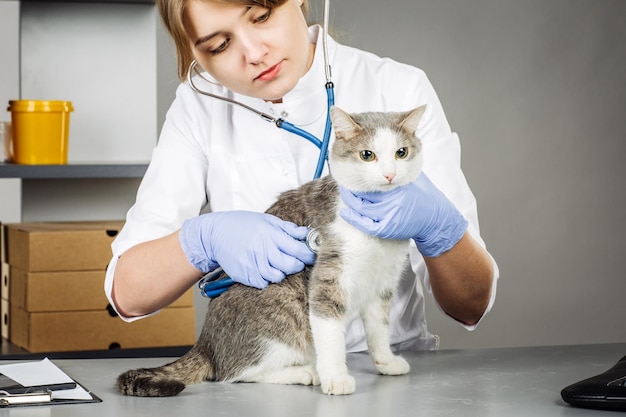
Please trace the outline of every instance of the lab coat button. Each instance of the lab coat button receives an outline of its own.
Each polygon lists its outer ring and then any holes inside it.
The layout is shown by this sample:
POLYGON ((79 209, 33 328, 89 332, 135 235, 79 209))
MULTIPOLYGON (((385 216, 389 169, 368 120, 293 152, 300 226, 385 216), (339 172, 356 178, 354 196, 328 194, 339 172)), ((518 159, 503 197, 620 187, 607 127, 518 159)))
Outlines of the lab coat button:
POLYGON ((287 176, 289 174, 289 170, 287 168, 283 168, 282 170, 282 174, 285 176, 287 176))
POLYGON ((288 112, 284 111, 281 112, 281 117, 285 119, 289 116, 288 112))

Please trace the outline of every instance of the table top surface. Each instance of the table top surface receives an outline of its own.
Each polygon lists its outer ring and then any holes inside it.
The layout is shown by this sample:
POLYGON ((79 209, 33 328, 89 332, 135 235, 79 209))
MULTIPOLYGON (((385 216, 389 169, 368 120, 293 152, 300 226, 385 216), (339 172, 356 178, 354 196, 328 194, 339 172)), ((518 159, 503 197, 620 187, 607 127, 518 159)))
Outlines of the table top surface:
POLYGON ((401 354, 412 364, 410 374, 402 376, 381 376, 377 374, 367 354, 348 354, 348 367, 356 379, 356 393, 346 396, 329 396, 322 394, 319 387, 260 384, 236 384, 207 382, 190 386, 175 398, 146 398, 124 397, 114 391, 113 384, 118 374, 132 368, 157 366, 170 362, 173 358, 75 359, 53 360, 60 368, 104 401, 100 403, 46 406, 6 409, 0 412, 4 416, 150 416, 253 416, 257 417, 298 416, 376 416, 499 416, 609 416, 615 412, 574 408, 561 401, 560 392, 565 386, 608 370, 626 353, 626 344, 591 345, 411 352, 401 354))

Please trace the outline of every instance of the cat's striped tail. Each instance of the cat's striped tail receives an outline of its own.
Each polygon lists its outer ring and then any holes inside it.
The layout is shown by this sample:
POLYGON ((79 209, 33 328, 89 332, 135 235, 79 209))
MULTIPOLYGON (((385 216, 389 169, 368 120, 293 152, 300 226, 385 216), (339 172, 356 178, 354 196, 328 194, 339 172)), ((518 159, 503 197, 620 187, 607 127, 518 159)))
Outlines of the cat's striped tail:
POLYGON ((213 375, 213 367, 208 358, 194 347, 188 353, 172 363, 157 368, 143 368, 130 370, 119 375, 116 382, 115 389, 124 395, 146 397, 159 397, 174 396, 181 392, 187 385, 201 382, 207 379, 211 379, 213 375))

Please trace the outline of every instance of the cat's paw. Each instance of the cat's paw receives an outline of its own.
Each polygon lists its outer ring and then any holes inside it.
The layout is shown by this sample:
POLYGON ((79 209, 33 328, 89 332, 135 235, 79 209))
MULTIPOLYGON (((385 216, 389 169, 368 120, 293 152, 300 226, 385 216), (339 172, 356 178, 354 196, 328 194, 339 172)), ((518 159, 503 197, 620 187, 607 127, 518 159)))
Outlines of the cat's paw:
POLYGON ((376 368, 381 374, 386 375, 402 375, 407 374, 410 370, 410 365, 405 359, 400 356, 395 356, 395 355, 390 358, 390 360, 383 363, 384 362, 374 362, 376 368))
POLYGON ((338 374, 330 377, 321 379, 321 389, 324 394, 333 395, 345 395, 354 393, 355 389, 355 378, 348 374, 338 374))
POLYGON ((289 384, 312 385, 320 385, 320 379, 314 365, 304 365, 302 366, 290 366, 283 368, 268 370, 260 374, 255 374, 249 375, 245 378, 238 379, 239 381, 246 382, 258 382, 278 384, 289 384))
POLYGON ((304 385, 312 385, 316 386, 321 384, 320 379, 316 370, 314 366, 310 365, 312 366, 305 366, 304 368, 306 375, 307 373, 306 382, 302 384, 304 385))
POLYGON ((311 374, 311 385, 316 386, 317 386, 321 385, 321 381, 319 377, 317 372, 314 369, 313 372, 311 374))

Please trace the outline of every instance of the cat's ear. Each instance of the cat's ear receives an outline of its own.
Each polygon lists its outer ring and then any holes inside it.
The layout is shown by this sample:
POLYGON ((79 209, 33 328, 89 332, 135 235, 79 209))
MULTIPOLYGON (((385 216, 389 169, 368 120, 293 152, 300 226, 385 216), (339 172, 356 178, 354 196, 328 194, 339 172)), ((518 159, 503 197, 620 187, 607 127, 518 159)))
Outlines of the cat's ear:
POLYGON ((356 135, 361 128, 350 116, 350 115, 338 107, 334 106, 331 109, 331 118, 336 138, 350 138, 356 135))
POLYGON ((410 133, 410 134, 414 135, 417 130, 420 121, 426 109, 426 104, 421 106, 407 113, 407 114, 403 120, 400 124, 400 127, 404 129, 410 133))

